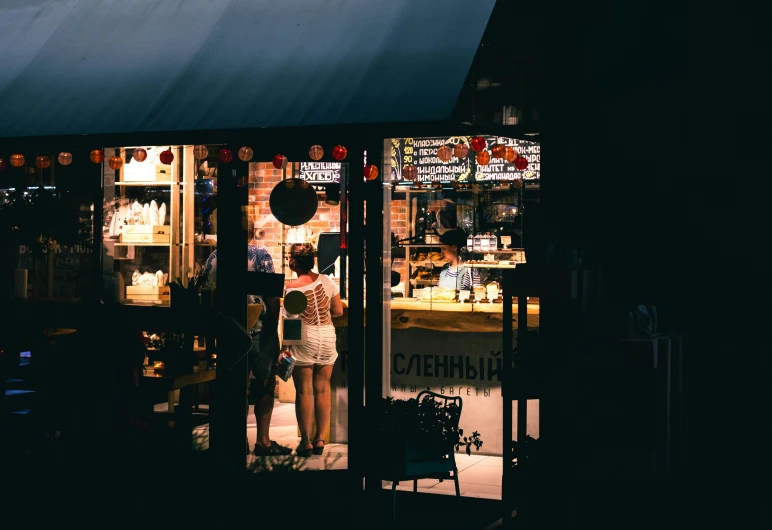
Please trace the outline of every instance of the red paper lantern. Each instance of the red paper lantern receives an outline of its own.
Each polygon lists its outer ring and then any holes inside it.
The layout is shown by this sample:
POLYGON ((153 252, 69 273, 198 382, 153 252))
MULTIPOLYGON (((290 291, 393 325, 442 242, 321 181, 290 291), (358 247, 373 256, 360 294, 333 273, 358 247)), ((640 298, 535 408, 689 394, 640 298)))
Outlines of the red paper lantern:
POLYGON ((231 150, 224 148, 219 150, 218 154, 218 158, 221 163, 226 164, 231 163, 233 159, 233 155, 231 150))
POLYGON ((282 169, 286 168, 288 162, 287 157, 281 154, 277 154, 273 159, 273 164, 276 169, 282 169))
POLYGON ((491 148, 491 154, 492 158, 501 159, 505 159, 505 152, 506 146, 499 143, 495 143, 491 148))
POLYGON ((143 162, 147 157, 147 151, 143 148, 139 147, 141 148, 138 148, 134 149, 133 154, 132 156, 135 161, 139 162, 143 162))
POLYGON ((416 165, 406 165, 403 169, 402 173, 402 177, 404 180, 411 181, 417 179, 418 175, 418 171, 416 165))
POLYGON ((479 137, 479 136, 472 139, 470 143, 473 150, 477 152, 480 152, 486 149, 487 145, 486 141, 483 137, 479 137))
POLYGON ((36 168, 41 169, 47 169, 51 164, 50 158, 45 155, 41 155, 43 156, 37 156, 35 160, 35 162, 36 168))
POLYGON ((324 155, 324 150, 321 145, 312 145, 309 151, 309 156, 312 160, 317 161, 321 159, 324 155))
POLYGON ((208 156, 208 148, 204 145, 196 145, 193 150, 194 158, 197 160, 205 160, 208 156))
POLYGON ((454 146, 453 153, 455 157, 459 159, 463 159, 467 157, 469 151, 469 147, 466 144, 460 143, 454 146))
POLYGON ((104 154, 103 150, 99 149, 95 149, 90 152, 90 158, 93 163, 97 164, 101 164, 104 160, 104 154))
POLYGON ((514 164, 517 170, 524 170, 527 168, 528 164, 528 160, 524 157, 519 156, 515 159, 514 164))
POLYGON ((7 165, 4 159, 0 158, 0 171, 4 171, 6 169, 7 165))
POLYGON ((73 158, 71 153, 69 152, 60 152, 57 158, 59 163, 63 166, 67 166, 71 164, 73 158))
POLYGON ((379 172, 378 167, 373 164, 369 164, 363 167, 363 174, 366 179, 370 181, 377 179, 379 172))
POLYGON ((11 165, 18 168, 23 166, 25 162, 25 159, 23 155, 19 154, 14 154, 10 157, 10 161, 11 165))
POLYGON ((515 160, 518 156, 518 152, 512 147, 510 146, 506 146, 505 149, 504 158, 507 162, 511 163, 515 161, 515 160))
POLYGON ((452 157, 452 151, 450 147, 446 145, 442 145, 437 150, 437 157, 443 162, 449 162, 452 157))
POLYGON ((112 156, 108 161, 109 167, 115 171, 118 171, 123 165, 123 161, 121 157, 117 156, 112 156))
POLYGON ((174 159, 174 155, 170 149, 161 152, 159 156, 159 159, 161 163, 166 165, 170 165, 174 159))
POLYGON ((336 145, 332 150, 332 157, 337 161, 341 161, 345 159, 347 155, 347 148, 342 145, 336 145))
POLYGON ((248 162, 252 160, 253 156, 253 151, 250 147, 246 146, 242 146, 238 152, 238 158, 244 162, 248 162))
POLYGON ((479 165, 487 165, 490 161, 491 157, 488 151, 479 151, 476 156, 476 160, 479 165))

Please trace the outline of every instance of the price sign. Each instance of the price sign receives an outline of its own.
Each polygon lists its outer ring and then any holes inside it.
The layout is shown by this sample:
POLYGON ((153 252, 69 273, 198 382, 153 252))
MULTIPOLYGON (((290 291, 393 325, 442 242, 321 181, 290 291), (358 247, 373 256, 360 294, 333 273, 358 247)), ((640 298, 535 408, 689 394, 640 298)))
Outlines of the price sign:
POLYGON ((416 178, 411 182, 450 182, 454 180, 473 182, 485 182, 507 180, 521 180, 534 181, 540 179, 540 143, 530 141, 499 137, 485 137, 489 147, 497 143, 512 147, 529 162, 525 170, 518 170, 513 163, 500 159, 492 159, 490 163, 484 166, 476 163, 472 149, 463 160, 454 156, 446 163, 437 158, 437 149, 442 146, 463 143, 469 144, 471 138, 463 137, 444 138, 440 137, 409 138, 393 139, 391 151, 392 180, 398 183, 408 184, 412 181, 404 179, 402 174, 404 166, 413 165, 417 171, 416 178))

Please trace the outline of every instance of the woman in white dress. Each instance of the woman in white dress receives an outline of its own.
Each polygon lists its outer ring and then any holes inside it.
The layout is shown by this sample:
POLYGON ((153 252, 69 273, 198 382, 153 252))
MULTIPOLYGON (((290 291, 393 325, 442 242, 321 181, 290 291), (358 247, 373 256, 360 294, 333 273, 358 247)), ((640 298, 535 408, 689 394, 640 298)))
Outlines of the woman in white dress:
MULTIPOLYGON (((301 316, 305 330, 303 343, 292 346, 292 353, 296 360, 293 375, 296 392, 296 415, 301 435, 301 441, 296 453, 301 456, 323 453, 325 441, 322 437, 330 426, 330 381, 333 365, 338 356, 336 348, 336 334, 331 318, 343 315, 343 309, 338 287, 328 276, 312 272, 315 261, 313 245, 308 244, 292 244, 289 251, 289 268, 298 275, 286 286, 285 295, 291 291, 300 291, 305 294, 308 304, 301 316), (316 422, 316 433, 311 434, 314 418, 316 422)), ((285 312, 285 318, 292 318, 285 312)))

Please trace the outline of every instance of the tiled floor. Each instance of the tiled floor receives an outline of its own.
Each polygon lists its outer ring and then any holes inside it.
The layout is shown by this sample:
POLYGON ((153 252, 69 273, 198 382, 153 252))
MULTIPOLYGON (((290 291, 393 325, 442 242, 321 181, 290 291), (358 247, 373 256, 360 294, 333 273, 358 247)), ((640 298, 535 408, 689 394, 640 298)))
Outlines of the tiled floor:
MULTIPOLYGON (((459 471, 459 483, 462 496, 501 500, 502 456, 473 455, 457 454, 456 461, 459 471)), ((305 470, 346 469, 348 465, 348 448, 346 444, 327 444, 323 456, 313 456, 308 458, 288 457, 279 457, 259 458, 252 455, 247 457, 247 462, 256 472, 278 465, 287 465, 305 470)), ((294 404, 281 403, 277 400, 272 414, 271 431, 271 438, 281 445, 295 449, 300 440, 297 433, 294 404)), ((452 480, 443 481, 426 479, 418 482, 418 492, 455 495, 455 486, 452 480)), ((247 431, 250 447, 254 446, 256 435, 255 419, 250 406, 250 414, 247 421, 247 431)), ((206 444, 208 425, 202 425, 197 430, 201 440, 206 444)), ((413 481, 398 483, 397 490, 412 491, 413 481)), ((383 481, 384 488, 391 488, 391 482, 383 481)), ((159 405, 160 409, 166 405, 159 405)))

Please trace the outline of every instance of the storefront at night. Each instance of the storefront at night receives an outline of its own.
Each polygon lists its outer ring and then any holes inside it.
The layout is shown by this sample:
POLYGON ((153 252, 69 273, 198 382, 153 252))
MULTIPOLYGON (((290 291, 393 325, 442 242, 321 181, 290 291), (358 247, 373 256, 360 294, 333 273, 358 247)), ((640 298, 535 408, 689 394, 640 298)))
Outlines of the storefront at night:
MULTIPOLYGON (((148 2, 141 17, 132 3, 69 11, 56 4, 39 13, 34 7, 13 9, 0 20, 0 31, 33 19, 38 29, 22 35, 37 52, 1 70, 0 79, 0 178, 6 178, 6 196, 46 184, 58 196, 83 190, 81 212, 88 237, 78 243, 79 265, 57 260, 45 292, 38 288, 46 278, 20 259, 13 267, 30 270, 17 298, 56 300, 65 304, 94 293, 107 303, 135 308, 142 314, 143 332, 163 338, 166 330, 149 325, 157 315, 176 310, 171 285, 177 278, 185 286, 204 269, 215 248, 220 256, 217 272, 202 285, 199 305, 233 318, 248 330, 253 323, 246 295, 280 296, 292 277, 287 254, 292 243, 311 243, 316 251, 316 271, 330 276, 344 301, 344 315, 335 319, 338 356, 330 383, 332 406, 328 444, 345 447, 345 459, 333 469, 376 479, 367 446, 374 436, 369 418, 382 398, 408 399, 425 389, 464 400, 460 428, 480 432, 485 442, 476 454, 506 458, 501 384, 504 371, 502 274, 525 263, 533 221, 528 212, 539 209, 541 146, 537 129, 502 119, 498 125, 479 126, 450 119, 496 2, 444 2, 440 12, 434 3, 400 1, 387 3, 353 2, 350 13, 341 13, 320 2, 304 9, 267 2, 204 2, 172 8, 148 2), (297 185, 298 197, 315 196, 301 222, 283 223, 271 198, 277 188, 297 185), (241 265, 248 260, 248 243, 265 248, 273 264, 274 274, 247 273, 241 265), (51 94, 41 75, 61 80, 59 94, 51 94), (94 41, 74 38, 86 23, 94 41), (463 241, 448 243, 451 234, 463 234, 463 241), (107 19, 122 22, 105 30, 107 19), (150 52, 165 49, 158 61, 150 52), (62 47, 59 38, 78 44, 62 47), (427 56, 436 67, 423 68, 427 56)), ((194 362, 176 374, 159 358, 147 357, 144 377, 157 381, 184 375, 195 382, 195 403, 212 412, 202 431, 223 466, 248 466, 257 457, 244 457, 244 438, 254 445, 254 429, 246 422, 248 366, 233 339, 194 331, 194 362)), ((296 422, 271 424, 287 447, 297 445, 296 422)), ((181 406, 181 385, 153 404, 168 413, 181 406)), ((277 381, 276 405, 295 403, 293 382, 277 381)), ((539 437, 539 402, 528 401, 528 435, 539 437)), ((540 299, 527 301, 528 328, 539 328, 540 299)), ((51 252, 68 256, 76 250, 61 245, 51 252)))

